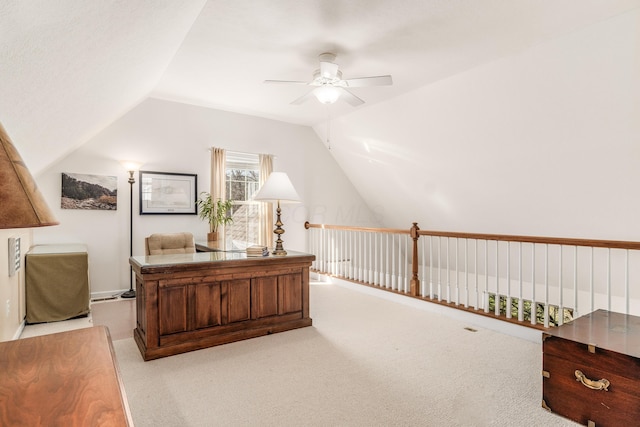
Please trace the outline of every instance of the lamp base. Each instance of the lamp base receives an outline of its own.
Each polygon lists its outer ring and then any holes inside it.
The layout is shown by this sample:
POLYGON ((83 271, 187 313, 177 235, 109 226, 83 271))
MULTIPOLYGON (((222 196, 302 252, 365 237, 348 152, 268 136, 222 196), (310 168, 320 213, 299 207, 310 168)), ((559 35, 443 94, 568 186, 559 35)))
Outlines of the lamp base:
POLYGON ((286 256, 287 254, 286 250, 285 250, 281 248, 277 248, 271 253, 275 256, 286 256))
POLYGON ((281 215, 280 202, 278 199, 277 211, 276 209, 277 216, 276 227, 274 231, 277 237, 275 249, 272 253, 275 256, 286 256, 287 254, 283 247, 283 242, 280 236, 286 232, 282 227, 283 224, 280 217, 281 215))
POLYGON ((135 298, 136 296, 136 291, 134 290, 129 290, 120 295, 121 298, 135 298))

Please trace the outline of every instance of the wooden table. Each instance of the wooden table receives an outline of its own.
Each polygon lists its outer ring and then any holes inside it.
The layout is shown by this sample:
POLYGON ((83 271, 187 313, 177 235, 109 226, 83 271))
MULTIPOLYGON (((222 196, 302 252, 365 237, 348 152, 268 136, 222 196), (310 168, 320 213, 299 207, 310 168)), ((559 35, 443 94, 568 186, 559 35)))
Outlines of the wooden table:
POLYGON ((287 256, 247 257, 245 253, 233 252, 199 252, 191 254, 136 256, 129 258, 136 276, 136 326, 134 338, 144 359, 148 360, 311 325, 312 321, 309 315, 309 269, 315 255, 290 251, 287 256))
POLYGON ((63 426, 67 427, 104 426, 133 426, 132 420, 108 330, 104 325, 0 343, 0 426, 63 426))

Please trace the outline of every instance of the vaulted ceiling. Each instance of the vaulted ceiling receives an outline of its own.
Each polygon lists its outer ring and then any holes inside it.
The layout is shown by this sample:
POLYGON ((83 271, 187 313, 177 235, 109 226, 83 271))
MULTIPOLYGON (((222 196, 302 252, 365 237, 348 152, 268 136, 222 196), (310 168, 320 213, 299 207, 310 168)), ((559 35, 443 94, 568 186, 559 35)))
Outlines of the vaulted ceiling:
POLYGON ((395 97, 447 77, 522 50, 640 6, 639 0, 511 0, 249 0, 112 0, 92 1, 70 0, 3 0, 0 4, 0 119, 34 174, 81 145, 148 96, 253 115, 310 126, 395 97), (311 80, 321 52, 334 52, 344 78, 392 74, 394 86, 352 89, 366 103, 356 108, 340 101, 328 108, 312 100, 299 106, 289 104, 308 90, 305 86, 264 85, 264 79, 311 80))

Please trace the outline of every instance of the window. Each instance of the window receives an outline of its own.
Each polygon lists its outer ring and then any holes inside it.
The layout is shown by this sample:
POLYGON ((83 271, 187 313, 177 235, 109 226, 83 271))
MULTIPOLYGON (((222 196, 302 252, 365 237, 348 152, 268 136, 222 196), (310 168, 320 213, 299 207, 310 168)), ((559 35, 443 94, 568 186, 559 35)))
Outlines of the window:
POLYGON ((259 188, 260 173, 259 162, 259 156, 255 154, 242 153, 226 151, 226 175, 225 182, 227 199, 233 201, 232 213, 233 223, 225 227, 225 236, 227 247, 233 249, 242 249, 258 243, 259 237, 260 202, 253 202, 252 198, 259 188))
MULTIPOLYGON (((536 315, 536 323, 544 325, 545 321, 544 304, 540 303, 533 303, 529 300, 523 300, 523 321, 530 321, 532 315, 536 315)), ((563 315, 563 323, 569 322, 574 320, 574 311, 570 308, 565 308, 561 311, 557 305, 549 305, 548 314, 550 326, 559 326, 559 317, 563 315)), ((495 293, 489 293, 489 312, 495 313, 496 297, 498 301, 500 315, 506 316, 508 298, 504 295, 498 295, 497 298, 495 293)), ((518 318, 519 300, 517 297, 511 297, 511 314, 513 318, 518 318)))

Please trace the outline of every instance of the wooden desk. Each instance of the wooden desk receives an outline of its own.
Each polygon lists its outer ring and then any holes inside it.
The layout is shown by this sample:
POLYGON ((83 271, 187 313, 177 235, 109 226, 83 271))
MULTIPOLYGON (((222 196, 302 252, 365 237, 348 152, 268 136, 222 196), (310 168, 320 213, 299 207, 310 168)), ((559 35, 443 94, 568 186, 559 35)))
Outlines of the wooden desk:
POLYGON ((102 426, 132 426, 133 424, 108 330, 104 325, 94 327, 0 343, 0 426, 63 426, 67 427, 102 426))
POLYGON ((148 360, 311 325, 313 320, 309 317, 309 267, 316 256, 290 251, 287 256, 247 257, 245 253, 233 252, 202 252, 191 254, 136 256, 129 258, 136 276, 136 305, 137 317, 134 338, 144 359, 148 360))

